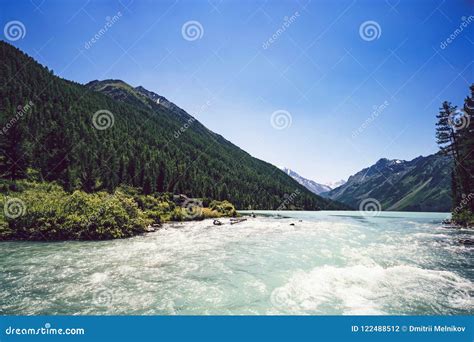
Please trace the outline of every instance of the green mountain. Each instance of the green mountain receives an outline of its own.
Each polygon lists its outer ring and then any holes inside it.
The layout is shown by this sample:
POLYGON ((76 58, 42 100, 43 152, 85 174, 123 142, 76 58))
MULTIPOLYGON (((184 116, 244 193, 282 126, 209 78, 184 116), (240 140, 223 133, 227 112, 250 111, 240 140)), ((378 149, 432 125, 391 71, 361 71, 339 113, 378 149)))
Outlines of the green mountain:
POLYGON ((195 197, 229 200, 241 209, 276 209, 283 204, 288 208, 313 210, 324 209, 342 209, 346 206, 313 194, 276 167, 253 157, 219 135, 209 130, 186 112, 164 98, 141 87, 135 88, 120 80, 94 81, 86 86, 57 77, 47 68, 42 66, 18 49, 4 42, 0 42, 0 119, 2 128, 0 135, 0 174, 2 178, 15 179, 25 178, 57 182, 67 190, 80 189, 89 192, 103 190, 112 191, 118 186, 123 184, 141 188, 144 194, 155 192, 170 192, 195 197))
POLYGON ((421 156, 410 161, 381 159, 375 164, 362 170, 349 178, 345 184, 322 195, 341 202, 357 209, 361 201, 367 198, 372 198, 380 202, 382 210, 399 211, 426 211, 447 212, 451 210, 451 179, 452 161, 450 157, 435 154, 425 157, 421 156))

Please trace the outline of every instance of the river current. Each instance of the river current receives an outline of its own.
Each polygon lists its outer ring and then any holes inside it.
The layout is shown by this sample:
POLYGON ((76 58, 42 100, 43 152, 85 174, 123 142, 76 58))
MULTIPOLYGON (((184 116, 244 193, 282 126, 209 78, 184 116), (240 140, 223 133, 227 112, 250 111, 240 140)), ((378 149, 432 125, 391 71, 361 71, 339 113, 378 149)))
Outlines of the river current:
POLYGON ((409 213, 383 212, 374 217, 367 217, 358 212, 280 212, 264 211, 255 213, 265 214, 234 225, 222 218, 223 226, 214 226, 211 219, 197 222, 167 224, 156 232, 128 239, 92 242, 0 242, 0 314, 48 315, 53 314, 131 314, 135 315, 214 314, 235 314, 266 315, 270 314, 361 315, 369 314, 414 315, 456 315, 474 313, 473 231, 444 227, 440 222, 448 216, 442 213, 409 213))

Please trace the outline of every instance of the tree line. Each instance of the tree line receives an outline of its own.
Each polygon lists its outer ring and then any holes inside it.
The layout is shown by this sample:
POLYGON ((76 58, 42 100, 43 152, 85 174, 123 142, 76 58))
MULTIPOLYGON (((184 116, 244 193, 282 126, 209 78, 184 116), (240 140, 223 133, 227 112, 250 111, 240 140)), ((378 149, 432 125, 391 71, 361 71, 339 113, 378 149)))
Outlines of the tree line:
POLYGON ((181 117, 168 108, 120 102, 77 83, 56 77, 51 70, 41 65, 18 49, 4 42, 0 42, 0 174, 1 178, 14 180, 21 179, 56 182, 67 191, 79 189, 89 193, 100 191, 112 192, 121 185, 137 187, 145 194, 170 192, 189 196, 231 201, 240 209, 275 209, 285 200, 285 195, 299 190, 300 194, 292 204, 294 208, 311 210, 322 209, 339 209, 343 206, 313 194, 272 165, 251 156, 219 135, 210 131, 197 121, 189 124, 189 117, 181 117), (104 109, 113 114, 113 126, 100 131, 93 124, 93 114, 104 109), (174 132, 183 132, 178 137, 174 132))
POLYGON ((470 225, 474 224, 474 83, 470 87, 471 94, 465 98, 463 106, 460 108, 447 101, 443 102, 437 115, 438 121, 436 125, 436 139, 442 153, 452 156, 453 160, 452 182, 453 214, 453 220, 464 225, 470 225))

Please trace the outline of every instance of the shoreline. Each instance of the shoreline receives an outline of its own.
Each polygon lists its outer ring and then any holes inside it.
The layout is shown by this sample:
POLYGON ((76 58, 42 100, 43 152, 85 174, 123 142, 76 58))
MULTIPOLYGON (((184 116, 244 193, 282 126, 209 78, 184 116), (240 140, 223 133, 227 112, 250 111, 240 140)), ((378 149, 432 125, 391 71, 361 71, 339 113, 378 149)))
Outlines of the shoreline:
POLYGON ((208 218, 231 217, 237 215, 234 205, 226 200, 219 201, 207 198, 191 198, 181 194, 164 193, 142 194, 141 189, 125 186, 120 187, 111 193, 103 191, 89 193, 79 190, 68 192, 55 183, 19 181, 14 183, 1 184, 4 197, 0 199, 0 204, 4 209, 4 215, 0 217, 0 241, 57 241, 80 240, 106 240, 127 238, 158 229, 161 224, 165 222, 195 221, 208 218))

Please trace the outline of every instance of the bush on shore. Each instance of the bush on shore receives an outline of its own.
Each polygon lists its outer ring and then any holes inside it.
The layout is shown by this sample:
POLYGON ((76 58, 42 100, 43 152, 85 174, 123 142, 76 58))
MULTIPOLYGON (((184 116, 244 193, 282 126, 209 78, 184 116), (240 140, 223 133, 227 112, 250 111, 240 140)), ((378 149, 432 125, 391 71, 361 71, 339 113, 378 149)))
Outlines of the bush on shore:
POLYGON ((236 216, 237 214, 236 210, 233 204, 227 201, 228 200, 220 201, 215 201, 215 200, 210 202, 209 207, 212 211, 216 211, 217 212, 222 216, 236 216))
POLYGON ((474 213, 466 209, 458 212, 453 212, 452 215, 452 221, 458 225, 465 227, 474 227, 474 213))
POLYGON ((190 215, 189 208, 181 206, 174 201, 175 196, 169 193, 149 195, 141 195, 137 189, 128 187, 121 187, 111 194, 105 192, 87 193, 79 190, 69 193, 55 183, 36 183, 24 181, 20 182, 0 182, 0 191, 5 195, 0 198, 0 204, 3 209, 0 216, 0 240, 37 240, 48 241, 71 240, 102 240, 129 237, 146 232, 149 225, 158 224, 168 221, 182 221, 235 215, 235 208, 228 201, 220 202, 213 200, 211 208, 200 208, 190 215))

